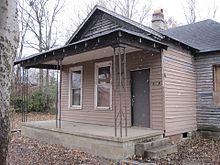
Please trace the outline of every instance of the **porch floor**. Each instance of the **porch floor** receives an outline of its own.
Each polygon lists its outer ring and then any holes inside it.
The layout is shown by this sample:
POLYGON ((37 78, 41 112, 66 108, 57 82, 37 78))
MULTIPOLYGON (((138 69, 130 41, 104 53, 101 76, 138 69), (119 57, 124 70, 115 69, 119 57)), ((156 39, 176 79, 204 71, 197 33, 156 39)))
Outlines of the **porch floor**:
POLYGON ((53 131, 81 136, 89 137, 94 138, 99 138, 112 141, 127 141, 140 138, 151 137, 161 135, 164 133, 160 130, 154 130, 149 128, 137 127, 129 127, 127 131, 128 133, 127 137, 126 135, 125 137, 125 130, 123 127, 123 135, 124 136, 120 137, 119 127, 117 130, 117 137, 115 137, 114 127, 91 124, 79 123, 74 122, 62 121, 62 128, 56 128, 56 121, 54 120, 50 120, 46 121, 34 121, 26 123, 24 123, 25 126, 38 128, 45 129, 53 131))
MULTIPOLYGON (((31 122, 23 123, 22 128, 22 135, 40 140, 45 141, 52 144, 60 144, 66 147, 70 148, 79 149, 86 152, 90 153, 94 155, 101 156, 112 159, 122 159, 135 154, 135 144, 140 142, 147 141, 157 138, 163 138, 163 131, 157 130, 153 130, 148 128, 132 127, 128 128, 128 136, 118 137, 120 136, 114 137, 114 127, 89 124, 78 123, 72 122, 62 121, 62 128, 56 128, 56 123, 55 119, 50 121, 35 121, 31 122)), ((119 134, 119 128, 118 130, 118 136, 119 134)), ((124 134, 124 128, 123 130, 123 136, 124 134)))

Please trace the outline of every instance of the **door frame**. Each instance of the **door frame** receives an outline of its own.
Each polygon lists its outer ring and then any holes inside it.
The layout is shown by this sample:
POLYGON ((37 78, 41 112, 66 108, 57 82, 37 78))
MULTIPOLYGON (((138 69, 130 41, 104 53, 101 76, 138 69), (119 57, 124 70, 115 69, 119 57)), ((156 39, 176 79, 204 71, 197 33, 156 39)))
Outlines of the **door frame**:
POLYGON ((131 72, 136 71, 145 70, 149 70, 149 100, 150 116, 150 127, 148 128, 152 128, 152 115, 151 100, 151 77, 150 79, 151 73, 151 68, 149 67, 139 67, 137 68, 133 68, 129 70, 130 80, 130 99, 131 115, 131 126, 134 127, 135 127, 133 124, 133 113, 132 98, 132 85, 131 72))

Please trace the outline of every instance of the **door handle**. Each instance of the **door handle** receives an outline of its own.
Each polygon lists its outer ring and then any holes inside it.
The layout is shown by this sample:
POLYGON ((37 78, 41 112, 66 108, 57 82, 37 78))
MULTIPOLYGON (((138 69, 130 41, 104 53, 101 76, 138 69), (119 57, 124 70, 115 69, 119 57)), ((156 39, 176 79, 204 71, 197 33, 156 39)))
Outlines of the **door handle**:
POLYGON ((135 99, 134 101, 135 96, 132 96, 131 100, 132 102, 132 107, 134 105, 135 99))

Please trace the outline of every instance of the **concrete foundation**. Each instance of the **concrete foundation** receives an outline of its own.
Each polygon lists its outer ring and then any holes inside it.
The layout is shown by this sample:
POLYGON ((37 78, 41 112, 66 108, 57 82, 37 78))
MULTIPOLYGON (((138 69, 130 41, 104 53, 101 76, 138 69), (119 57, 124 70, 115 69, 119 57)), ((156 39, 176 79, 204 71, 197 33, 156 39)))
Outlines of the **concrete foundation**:
POLYGON ((31 122, 23 124, 22 129, 22 135, 44 141, 53 144, 60 144, 66 147, 81 150, 97 156, 102 156, 106 158, 113 159, 117 160, 126 158, 135 154, 135 144, 139 142, 148 141, 154 139, 152 138, 157 138, 162 137, 163 132, 161 131, 143 128, 128 128, 128 137, 114 137, 114 128, 105 126, 86 124, 67 122, 62 121, 62 129, 55 128, 55 121, 40 121, 38 122, 31 122))

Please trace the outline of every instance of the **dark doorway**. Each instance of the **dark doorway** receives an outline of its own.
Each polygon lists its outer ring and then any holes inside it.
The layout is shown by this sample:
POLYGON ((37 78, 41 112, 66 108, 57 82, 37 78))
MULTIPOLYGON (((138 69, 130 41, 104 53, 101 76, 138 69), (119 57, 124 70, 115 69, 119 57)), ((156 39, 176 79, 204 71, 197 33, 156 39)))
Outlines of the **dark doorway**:
POLYGON ((142 69, 144 70, 139 70, 131 71, 131 93, 132 111, 132 124, 133 126, 146 127, 150 128, 150 108, 149 103, 150 105, 149 98, 149 78, 150 70, 148 69, 142 69))

